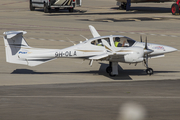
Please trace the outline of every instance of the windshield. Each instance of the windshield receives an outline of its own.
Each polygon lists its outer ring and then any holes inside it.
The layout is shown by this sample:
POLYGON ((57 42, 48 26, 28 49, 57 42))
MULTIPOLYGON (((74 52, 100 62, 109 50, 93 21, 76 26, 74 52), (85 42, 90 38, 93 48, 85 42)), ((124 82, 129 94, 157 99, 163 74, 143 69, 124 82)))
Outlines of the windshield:
POLYGON ((114 37, 113 39, 115 47, 131 47, 135 42, 135 41, 129 38, 125 37, 114 37))
POLYGON ((101 39, 97 39, 92 41, 91 44, 93 45, 100 46, 104 46, 102 42, 102 40, 108 41, 107 42, 111 47, 110 39, 108 38, 103 38, 101 39))

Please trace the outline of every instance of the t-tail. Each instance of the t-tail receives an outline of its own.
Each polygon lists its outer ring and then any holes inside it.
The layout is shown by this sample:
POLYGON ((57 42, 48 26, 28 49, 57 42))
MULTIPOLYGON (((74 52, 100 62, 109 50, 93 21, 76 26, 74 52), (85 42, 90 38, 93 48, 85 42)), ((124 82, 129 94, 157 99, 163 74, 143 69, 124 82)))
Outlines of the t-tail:
POLYGON ((55 59, 55 54, 54 56, 55 51, 58 51, 55 49, 49 49, 33 48, 29 46, 23 37, 23 33, 24 34, 28 33, 24 31, 10 31, 8 32, 4 32, 4 40, 6 55, 6 62, 18 64, 21 64, 31 66, 35 66, 44 63, 53 59, 55 59))

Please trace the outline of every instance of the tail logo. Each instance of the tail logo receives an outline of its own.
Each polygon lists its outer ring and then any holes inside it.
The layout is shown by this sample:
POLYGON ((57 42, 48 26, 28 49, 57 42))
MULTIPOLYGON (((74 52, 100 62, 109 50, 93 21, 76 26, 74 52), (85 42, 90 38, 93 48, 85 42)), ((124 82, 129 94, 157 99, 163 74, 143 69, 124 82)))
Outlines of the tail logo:
POLYGON ((30 54, 32 52, 23 51, 19 51, 19 54, 30 54))

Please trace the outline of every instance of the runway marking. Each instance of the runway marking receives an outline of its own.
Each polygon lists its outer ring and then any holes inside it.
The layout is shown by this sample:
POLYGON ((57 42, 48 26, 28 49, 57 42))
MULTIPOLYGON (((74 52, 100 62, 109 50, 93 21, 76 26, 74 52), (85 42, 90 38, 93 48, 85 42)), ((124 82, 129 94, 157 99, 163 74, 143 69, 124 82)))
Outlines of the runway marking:
MULTIPOLYGON (((147 33, 139 32, 131 32, 117 31, 105 31, 108 32, 116 33, 125 34, 134 34, 147 35, 158 36, 162 36, 165 37, 163 36, 174 37, 180 37, 180 36, 172 35, 158 34, 147 33)), ((51 39, 37 38, 27 37, 23 37, 26 39, 40 40, 55 41, 64 42, 68 42, 70 41, 62 40, 57 40, 51 39)), ((78 36, 80 35, 70 34, 65 34, 57 33, 43 32, 39 32, 39 33, 54 34, 68 35, 73 36, 78 36)), ((3 37, 3 35, 0 35, 0 37, 3 37)), ((31 30, 30 32, 32 32, 31 30)))
POLYGON ((95 99, 131 99, 129 98, 134 99, 180 99, 180 96, 0 96, 0 98, 85 98, 90 99, 88 98, 95 99))
POLYGON ((178 36, 172 35, 170 36, 172 37, 176 37, 178 36))
POLYGON ((160 34, 160 36, 166 36, 168 35, 160 34))
POLYGON ((46 39, 40 38, 38 39, 40 40, 44 40, 46 39))

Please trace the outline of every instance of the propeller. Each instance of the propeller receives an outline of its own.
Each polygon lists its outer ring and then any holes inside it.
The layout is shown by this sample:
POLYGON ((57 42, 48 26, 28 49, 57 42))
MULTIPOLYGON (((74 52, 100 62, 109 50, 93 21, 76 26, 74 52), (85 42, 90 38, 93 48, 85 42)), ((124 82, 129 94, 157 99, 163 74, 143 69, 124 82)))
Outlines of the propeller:
POLYGON ((147 43, 147 37, 146 37, 144 50, 144 54, 148 54, 147 55, 153 52, 153 50, 149 49, 147 43))
POLYGON ((152 53, 154 51, 150 49, 149 50, 147 43, 147 35, 146 37, 144 51, 144 64, 145 62, 147 69, 148 67, 148 54, 152 53))
POLYGON ((140 36, 140 42, 142 42, 142 36, 140 36))

